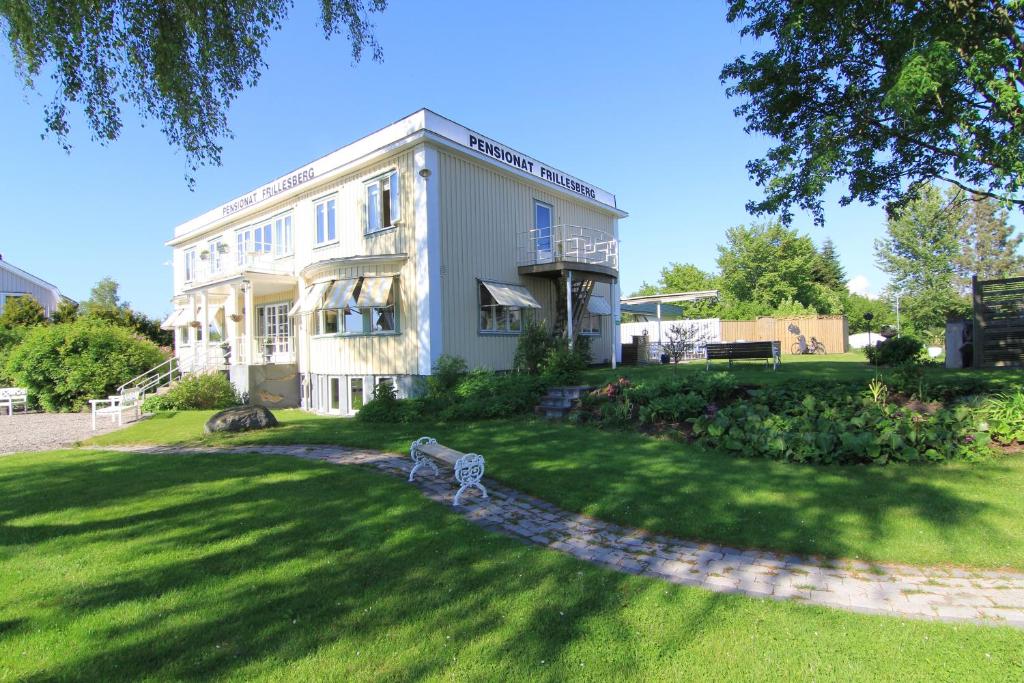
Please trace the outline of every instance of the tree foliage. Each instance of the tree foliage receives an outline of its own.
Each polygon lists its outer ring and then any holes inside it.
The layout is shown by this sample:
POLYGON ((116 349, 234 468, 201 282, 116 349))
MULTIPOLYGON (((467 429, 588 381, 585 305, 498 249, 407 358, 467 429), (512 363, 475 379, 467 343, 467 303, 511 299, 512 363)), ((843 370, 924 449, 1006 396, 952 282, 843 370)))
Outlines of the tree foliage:
POLYGON ((974 195, 965 199, 966 209, 963 214, 962 225, 960 229, 961 251, 956 262, 962 276, 961 286, 964 291, 969 290, 972 275, 984 280, 1024 275, 1024 256, 1019 252, 1023 236, 1014 234, 1014 228, 1008 222, 1008 212, 990 198, 974 195))
POLYGON ((121 300, 118 283, 110 277, 104 277, 91 289, 89 298, 80 304, 76 317, 102 320, 136 332, 148 338, 160 346, 171 346, 173 342, 173 332, 160 329, 160 321, 150 318, 143 313, 133 310, 128 302, 121 300))
POLYGON ((752 178, 766 191, 763 199, 748 203, 750 211, 777 215, 789 223, 794 206, 812 212, 817 223, 823 223, 822 196, 830 183, 846 177, 849 186, 840 203, 886 201, 893 210, 908 204, 931 180, 940 179, 1023 208, 1024 170, 1024 4, 1017 0, 950 0, 943 2, 920 2, 864 0, 729 0, 728 21, 742 23, 741 33, 769 45, 724 66, 720 78, 731 84, 727 93, 745 100, 734 111, 746 120, 746 131, 767 135, 779 141, 764 157, 747 163, 752 178))
POLYGON ((957 262, 960 252, 960 233, 964 220, 964 208, 954 191, 945 197, 938 187, 931 185, 922 189, 920 197, 906 206, 899 216, 887 220, 887 238, 874 241, 878 265, 890 277, 889 292, 901 295, 901 310, 909 327, 921 336, 938 337, 948 317, 967 313, 967 302, 957 289, 957 262))
MULTIPOLYGON (((262 56, 272 33, 280 28, 293 4, 288 0, 186 0, 179 2, 151 2, 147 0, 47 0, 6 0, 0 4, 0 26, 8 40, 15 66, 26 87, 34 90, 43 76, 54 83, 53 98, 44 111, 46 132, 55 135, 65 149, 69 149, 70 109, 80 107, 94 138, 104 144, 117 138, 122 127, 122 106, 132 105, 143 117, 157 120, 170 143, 184 151, 193 171, 201 164, 220 164, 221 146, 219 140, 230 134, 226 116, 231 103, 244 88, 255 86, 265 65, 262 56)), ((359 61, 365 50, 377 61, 383 56, 368 16, 386 9, 386 0, 320 0, 322 29, 327 38, 343 33, 350 44, 353 61, 359 61)))
POLYGON ((33 296, 29 295, 9 296, 6 300, 3 311, 0 315, 0 327, 22 327, 41 324, 46 321, 45 310, 33 296))
MULTIPOLYGON (((648 295, 698 291, 705 291, 718 289, 718 281, 717 277, 693 264, 673 262, 661 269, 659 280, 654 286, 645 282, 635 295, 639 296, 648 295)), ((701 318, 716 317, 719 309, 719 303, 715 300, 705 300, 693 302, 679 303, 672 305, 682 307, 687 318, 701 318)))

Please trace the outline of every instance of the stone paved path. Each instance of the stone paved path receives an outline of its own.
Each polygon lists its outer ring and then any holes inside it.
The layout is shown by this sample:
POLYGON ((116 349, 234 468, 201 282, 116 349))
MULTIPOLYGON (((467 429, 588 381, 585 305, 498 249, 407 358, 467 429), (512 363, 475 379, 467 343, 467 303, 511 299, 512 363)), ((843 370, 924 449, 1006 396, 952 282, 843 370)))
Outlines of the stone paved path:
MULTIPOLYGON (((743 550, 649 534, 560 509, 551 504, 485 479, 490 498, 482 500, 474 490, 463 495, 463 505, 452 509, 484 527, 623 572, 638 574, 715 591, 791 600, 866 613, 948 621, 966 621, 1024 627, 1024 573, 866 563, 855 561, 819 561, 755 550, 743 550)), ((372 466, 393 475, 407 478, 411 465, 409 458, 371 450, 324 446, 176 447, 127 446, 103 449, 166 455, 189 453, 216 453, 283 455, 338 464, 372 466)), ((434 478, 430 472, 418 472, 415 484, 429 499, 450 505, 455 491, 450 472, 442 468, 440 477, 434 478)))

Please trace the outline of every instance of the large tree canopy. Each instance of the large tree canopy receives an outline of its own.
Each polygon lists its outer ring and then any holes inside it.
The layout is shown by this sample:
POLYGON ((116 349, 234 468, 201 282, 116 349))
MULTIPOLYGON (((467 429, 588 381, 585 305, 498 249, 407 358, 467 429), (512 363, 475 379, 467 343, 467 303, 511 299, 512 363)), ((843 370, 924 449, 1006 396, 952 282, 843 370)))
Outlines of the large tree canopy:
MULTIPOLYGON (((278 29, 292 7, 291 0, 184 0, 172 3, 141 0, 6 0, 0 3, 0 26, 8 38, 15 65, 27 88, 36 89, 40 76, 52 76, 55 93, 44 114, 46 129, 69 149, 69 108, 80 105, 95 139, 102 143, 116 139, 122 126, 122 105, 131 104, 144 116, 158 120, 170 143, 184 150, 193 172, 198 164, 220 164, 221 139, 228 134, 227 111, 233 99, 246 87, 255 86, 265 65, 261 56, 272 32, 278 29)), ((376 61, 382 56, 368 19, 370 13, 384 11, 387 0, 320 0, 322 26, 326 37, 346 33, 355 61, 368 49, 376 61)))
POLYGON ((920 188, 937 178, 1024 209, 1024 104, 1024 4, 1017 0, 729 0, 728 21, 743 23, 742 34, 763 41, 768 46, 725 66, 721 74, 730 95, 745 99, 734 111, 746 120, 746 129, 779 140, 765 157, 747 163, 752 178, 766 191, 763 199, 747 204, 752 212, 777 214, 788 223, 794 207, 810 211, 818 224, 823 222, 822 196, 830 183, 846 177, 849 186, 840 203, 886 201, 890 209, 899 209, 919 194, 920 188))

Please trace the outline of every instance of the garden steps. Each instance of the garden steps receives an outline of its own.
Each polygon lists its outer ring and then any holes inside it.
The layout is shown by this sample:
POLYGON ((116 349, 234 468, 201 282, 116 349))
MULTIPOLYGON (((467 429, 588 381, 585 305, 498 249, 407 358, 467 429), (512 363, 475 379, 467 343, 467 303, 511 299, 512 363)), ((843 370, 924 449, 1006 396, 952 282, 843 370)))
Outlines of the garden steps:
POLYGON ((593 387, 582 385, 578 386, 567 386, 551 387, 535 408, 535 414, 551 419, 562 419, 578 405, 582 395, 593 390, 593 387))

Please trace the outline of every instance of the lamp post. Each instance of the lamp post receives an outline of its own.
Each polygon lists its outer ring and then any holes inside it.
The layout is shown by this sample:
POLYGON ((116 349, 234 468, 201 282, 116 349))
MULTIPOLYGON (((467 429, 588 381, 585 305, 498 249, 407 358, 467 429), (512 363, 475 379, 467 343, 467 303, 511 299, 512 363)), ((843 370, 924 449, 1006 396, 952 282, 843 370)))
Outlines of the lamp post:
POLYGON ((870 323, 874 316, 871 312, 866 312, 863 316, 864 320, 868 322, 868 344, 869 348, 872 344, 871 337, 871 327, 870 323))

